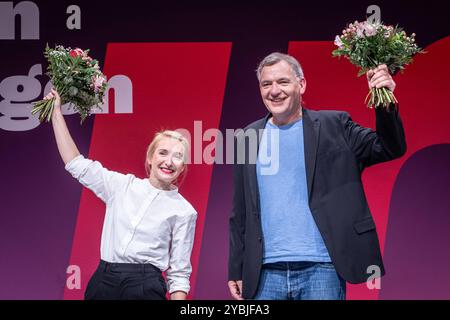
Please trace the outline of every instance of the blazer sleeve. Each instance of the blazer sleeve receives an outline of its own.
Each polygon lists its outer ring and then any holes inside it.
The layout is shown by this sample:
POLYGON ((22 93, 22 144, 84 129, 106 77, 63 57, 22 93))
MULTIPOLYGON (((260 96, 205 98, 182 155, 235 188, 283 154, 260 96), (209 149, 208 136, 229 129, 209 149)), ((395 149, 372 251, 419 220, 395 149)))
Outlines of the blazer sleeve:
POLYGON ((237 157, 238 143, 236 138, 235 141, 235 151, 234 156, 235 160, 233 166, 233 194, 231 215, 229 221, 229 245, 228 276, 229 280, 242 280, 242 274, 243 260, 245 248, 244 238, 245 232, 245 210, 244 187, 243 170, 245 165, 237 163, 237 157))
POLYGON ((382 162, 398 158, 405 154, 406 150, 406 142, 404 130, 400 116, 397 108, 392 105, 388 109, 380 108, 375 108, 376 118, 376 132, 369 128, 365 128, 354 122, 352 120, 348 113, 344 112, 340 114, 340 119, 341 123, 344 127, 345 137, 352 151, 363 166, 366 167, 382 162))

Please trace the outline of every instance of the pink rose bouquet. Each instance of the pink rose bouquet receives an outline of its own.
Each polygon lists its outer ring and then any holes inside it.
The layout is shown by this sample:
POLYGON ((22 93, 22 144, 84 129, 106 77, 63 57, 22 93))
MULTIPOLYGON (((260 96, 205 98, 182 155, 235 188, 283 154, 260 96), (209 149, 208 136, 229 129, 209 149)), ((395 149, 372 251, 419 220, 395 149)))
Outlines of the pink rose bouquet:
MULTIPOLYGON (((44 54, 48 61, 49 65, 47 70, 47 74, 51 79, 53 85, 60 95, 62 104, 69 103, 74 110, 80 114, 81 119, 81 123, 90 115, 94 107, 100 107, 105 95, 107 87, 107 83, 105 75, 100 70, 99 65, 97 60, 93 59, 88 55, 89 50, 65 48, 62 46, 56 46, 54 50, 47 45, 44 54)), ((36 101, 32 110, 32 114, 39 114, 39 121, 50 121, 54 106, 54 99, 36 101)))
MULTIPOLYGON (((425 53, 417 45, 415 41, 415 34, 408 36, 400 27, 387 26, 380 23, 371 23, 367 21, 361 22, 355 21, 354 23, 350 23, 340 36, 335 37, 335 44, 338 48, 332 52, 333 56, 339 57, 343 56, 350 60, 350 62, 360 68, 358 76, 365 74, 369 70, 375 68, 382 64, 386 64, 391 74, 395 74, 399 71, 403 71, 405 65, 411 63, 414 55, 418 53, 425 53)), ((365 102, 369 108, 381 106, 386 108, 391 104, 397 104, 397 100, 392 92, 386 88, 372 88, 367 95, 365 102)))

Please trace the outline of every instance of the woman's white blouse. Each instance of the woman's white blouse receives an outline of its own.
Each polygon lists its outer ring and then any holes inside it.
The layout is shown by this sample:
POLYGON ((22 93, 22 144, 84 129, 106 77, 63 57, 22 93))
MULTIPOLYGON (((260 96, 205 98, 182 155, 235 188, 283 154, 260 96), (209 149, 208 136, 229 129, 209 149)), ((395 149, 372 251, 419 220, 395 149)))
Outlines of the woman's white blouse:
POLYGON ((98 161, 92 161, 79 155, 64 166, 67 171, 83 185, 93 191, 106 205, 106 211, 101 240, 101 259, 108 262, 127 263, 150 263, 166 273, 168 289, 170 293, 180 290, 188 293, 190 288, 189 279, 192 270, 190 259, 193 245, 197 213, 187 200, 176 189, 168 191, 158 189, 152 186, 148 179, 140 179, 131 174, 126 175, 105 169, 98 161))

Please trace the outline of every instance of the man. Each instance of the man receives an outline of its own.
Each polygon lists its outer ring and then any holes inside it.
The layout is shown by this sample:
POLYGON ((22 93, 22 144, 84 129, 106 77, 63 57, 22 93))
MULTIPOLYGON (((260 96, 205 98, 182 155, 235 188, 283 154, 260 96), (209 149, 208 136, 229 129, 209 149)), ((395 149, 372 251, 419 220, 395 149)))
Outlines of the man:
MULTIPOLYGON (((237 135, 237 154, 248 154, 251 147, 248 137, 250 131, 263 131, 262 138, 257 139, 258 153, 256 161, 246 161, 243 165, 235 162, 233 204, 230 221, 229 288, 234 299, 345 299, 345 282, 360 283, 368 281, 367 267, 372 266, 378 267, 382 276, 385 272, 374 222, 366 201, 361 180, 361 174, 364 168, 377 163, 394 159, 406 153, 406 145, 403 127, 396 107, 392 105, 387 109, 380 107, 376 108, 376 131, 358 126, 346 112, 307 110, 302 105, 302 97, 306 89, 306 81, 299 63, 294 57, 280 53, 273 53, 262 60, 257 70, 262 99, 269 112, 267 116, 247 126, 242 134, 237 135), (278 151, 278 171, 273 174, 264 174, 264 155, 278 151), (278 150, 270 150, 273 146, 267 142, 269 136, 278 137, 278 150)), ((384 64, 367 73, 369 88, 387 87, 393 92, 396 85, 384 64)))

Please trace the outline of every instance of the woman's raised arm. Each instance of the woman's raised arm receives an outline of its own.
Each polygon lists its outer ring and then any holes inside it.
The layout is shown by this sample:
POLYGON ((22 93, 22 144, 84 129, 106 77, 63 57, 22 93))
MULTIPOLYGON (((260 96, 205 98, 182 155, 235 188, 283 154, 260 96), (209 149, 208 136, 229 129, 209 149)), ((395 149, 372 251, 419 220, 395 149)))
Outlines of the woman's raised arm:
POLYGON ((50 93, 44 99, 50 99, 55 98, 54 109, 52 115, 52 124, 55 137, 58 149, 64 164, 66 164, 79 155, 80 153, 75 143, 72 138, 68 129, 63 115, 61 111, 61 100, 59 95, 55 89, 52 89, 50 93))

